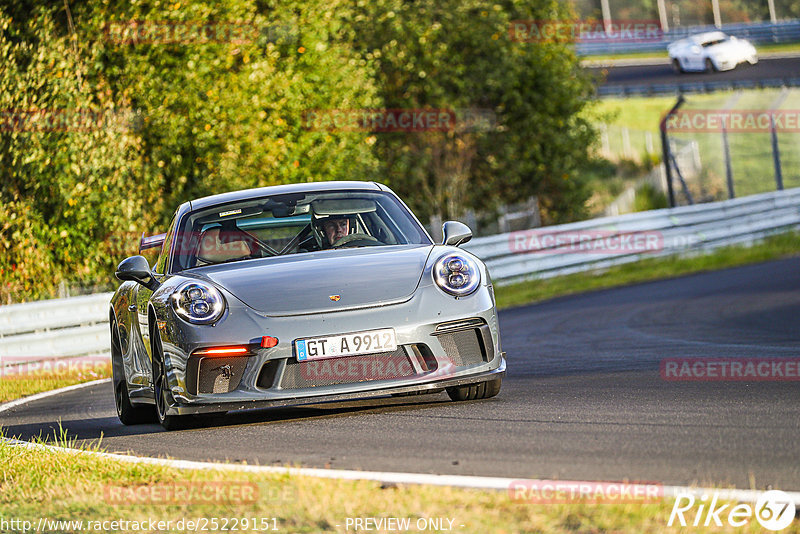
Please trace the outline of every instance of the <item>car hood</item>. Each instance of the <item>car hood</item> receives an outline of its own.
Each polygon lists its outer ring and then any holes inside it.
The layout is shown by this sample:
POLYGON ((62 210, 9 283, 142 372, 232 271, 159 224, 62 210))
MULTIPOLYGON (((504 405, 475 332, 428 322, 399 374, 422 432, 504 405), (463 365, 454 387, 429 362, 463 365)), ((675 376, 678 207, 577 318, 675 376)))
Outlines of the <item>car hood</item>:
POLYGON ((195 276, 207 279, 231 293, 248 306, 262 314, 277 316, 331 312, 363 307, 384 305, 408 300, 416 291, 433 245, 409 245, 355 248, 324 251, 216 265, 191 270, 195 276))

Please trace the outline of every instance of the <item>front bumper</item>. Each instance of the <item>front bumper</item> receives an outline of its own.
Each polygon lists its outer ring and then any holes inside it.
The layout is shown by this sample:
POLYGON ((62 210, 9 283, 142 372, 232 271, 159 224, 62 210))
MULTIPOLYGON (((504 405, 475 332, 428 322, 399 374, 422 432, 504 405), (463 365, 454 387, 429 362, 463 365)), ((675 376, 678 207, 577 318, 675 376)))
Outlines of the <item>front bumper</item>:
POLYGON ((347 393, 335 393, 266 399, 243 402, 223 402, 186 405, 178 404, 171 405, 168 410, 168 415, 184 415, 216 413, 239 410, 298 405, 364 399, 406 393, 431 393, 446 387, 461 386, 495 379, 504 377, 506 370, 506 363, 504 353, 500 358, 499 365, 494 369, 462 376, 416 383, 412 385, 399 385, 380 387, 376 385, 368 389, 347 393))
MULTIPOLYGON (((505 355, 501 350, 497 316, 491 289, 484 285, 475 294, 459 299, 446 295, 435 287, 421 287, 408 301, 380 307, 304 316, 265 317, 244 306, 232 307, 226 320, 216 327, 195 327, 177 332, 161 332, 172 399, 168 408, 168 415, 198 414, 274 406, 282 406, 356 399, 400 393, 428 392, 446 387, 470 384, 502 377, 505 372, 505 355), (301 372, 294 354, 293 342, 298 339, 375 329, 391 327, 396 331, 398 351, 376 355, 396 362, 406 357, 413 372, 367 376, 352 380, 327 377, 319 381, 307 371, 301 372), (263 334, 277 337, 280 341, 276 347, 256 350, 240 363, 212 361, 218 370, 225 363, 232 369, 229 389, 218 391, 215 383, 199 376, 202 372, 192 353, 200 347, 258 341, 263 334), (472 344, 454 345, 451 333, 464 333, 475 331, 472 344), (465 348, 480 346, 480 351, 465 348)), ((332 362, 360 358, 347 357, 321 361, 332 362)))

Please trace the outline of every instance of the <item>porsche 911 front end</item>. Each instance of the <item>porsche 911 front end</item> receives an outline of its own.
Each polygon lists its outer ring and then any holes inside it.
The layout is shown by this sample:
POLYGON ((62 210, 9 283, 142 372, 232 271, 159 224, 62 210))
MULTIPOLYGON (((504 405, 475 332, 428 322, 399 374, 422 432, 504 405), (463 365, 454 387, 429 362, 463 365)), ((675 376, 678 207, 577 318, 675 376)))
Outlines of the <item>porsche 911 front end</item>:
MULTIPOLYGON (((162 278, 153 272, 152 293, 140 283, 136 289, 146 297, 147 307, 133 319, 113 322, 127 332, 141 331, 141 343, 127 343, 122 353, 147 347, 150 356, 121 354, 125 390, 130 404, 154 402, 159 422, 170 429, 183 415, 384 395, 446 390, 456 400, 492 397, 498 392, 505 369, 491 279, 483 262, 457 246, 470 238, 469 230, 459 223, 445 223, 445 243, 436 246, 402 202, 385 187, 372 183, 329 183, 268 188, 202 199, 180 210, 164 240, 162 255, 169 253, 162 278), (137 375, 135 361, 151 370, 149 377, 137 375)), ((124 290, 113 299, 114 314, 124 314, 124 290)))

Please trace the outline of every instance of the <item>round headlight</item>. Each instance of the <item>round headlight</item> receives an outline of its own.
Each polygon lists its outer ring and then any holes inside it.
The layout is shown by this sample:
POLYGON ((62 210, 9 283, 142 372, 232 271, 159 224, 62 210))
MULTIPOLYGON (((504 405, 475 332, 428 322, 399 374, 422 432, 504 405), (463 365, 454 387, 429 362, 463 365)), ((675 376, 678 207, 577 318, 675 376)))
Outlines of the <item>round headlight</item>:
POLYGON ((448 254, 438 259, 433 268, 433 276, 437 285, 446 292, 455 296, 465 296, 474 292, 478 287, 480 283, 480 271, 476 262, 466 256, 455 254, 448 254))
POLYGON ((223 315, 225 308, 225 300, 221 293, 211 285, 198 282, 186 282, 177 288, 170 298, 174 310, 182 319, 194 324, 207 324, 215 322, 223 315))

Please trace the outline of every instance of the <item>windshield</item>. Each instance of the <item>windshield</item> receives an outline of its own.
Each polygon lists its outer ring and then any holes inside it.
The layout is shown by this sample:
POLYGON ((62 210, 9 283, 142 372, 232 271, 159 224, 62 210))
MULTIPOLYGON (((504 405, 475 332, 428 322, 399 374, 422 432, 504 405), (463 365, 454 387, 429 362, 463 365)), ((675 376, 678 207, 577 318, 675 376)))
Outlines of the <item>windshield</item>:
POLYGON ((342 248, 418 244, 431 244, 430 239, 404 206, 393 195, 382 192, 345 191, 298 193, 270 196, 224 204, 193 212, 184 217, 180 234, 173 252, 172 272, 213 264, 342 248))
POLYGON ((719 36, 709 40, 705 41, 700 45, 705 48, 713 46, 727 42, 730 38, 727 36, 719 36))

